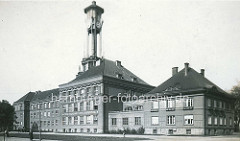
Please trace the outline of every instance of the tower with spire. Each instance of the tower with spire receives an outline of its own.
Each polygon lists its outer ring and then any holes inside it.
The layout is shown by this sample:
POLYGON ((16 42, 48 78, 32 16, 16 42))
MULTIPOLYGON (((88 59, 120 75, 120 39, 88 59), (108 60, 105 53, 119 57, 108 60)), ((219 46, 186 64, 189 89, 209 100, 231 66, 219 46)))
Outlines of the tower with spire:
POLYGON ((103 22, 102 17, 101 17, 104 12, 104 9, 98 6, 97 6, 95 1, 93 1, 91 5, 85 8, 84 11, 86 13, 87 17, 86 22, 87 20, 87 46, 85 47, 85 51, 83 60, 82 61, 83 71, 86 71, 92 67, 96 66, 97 61, 100 61, 102 57, 102 48, 101 44, 102 36, 102 30, 103 22))

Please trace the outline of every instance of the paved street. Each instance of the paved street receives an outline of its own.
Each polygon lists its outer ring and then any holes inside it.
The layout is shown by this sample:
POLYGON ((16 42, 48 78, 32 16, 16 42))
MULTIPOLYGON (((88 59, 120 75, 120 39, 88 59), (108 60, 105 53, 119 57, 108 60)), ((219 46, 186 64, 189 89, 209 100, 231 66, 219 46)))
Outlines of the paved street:
MULTIPOLYGON (((83 141, 81 140, 85 141, 89 140, 89 141, 93 140, 97 141, 99 140, 106 141, 113 141, 111 140, 118 141, 127 141, 125 140, 133 141, 137 140, 146 141, 152 141, 150 140, 157 141, 240 141, 240 133, 234 133, 233 135, 217 136, 176 136, 156 135, 126 135, 126 138, 122 138, 124 137, 120 134, 91 134, 71 133, 43 133, 43 137, 45 137, 49 140, 47 140, 45 139, 41 141, 83 141), (48 139, 56 139, 54 140, 50 140, 48 139)), ((5 141, 30 141, 29 138, 22 138, 10 137, 5 141)), ((3 137, 1 135, 0 137, 0 141, 3 141, 3 137)), ((27 135, 27 133, 21 133, 22 136, 24 134, 27 135)), ((37 133, 34 135, 37 136, 37 133)), ((36 141, 37 141, 37 139, 33 140, 36 141)))

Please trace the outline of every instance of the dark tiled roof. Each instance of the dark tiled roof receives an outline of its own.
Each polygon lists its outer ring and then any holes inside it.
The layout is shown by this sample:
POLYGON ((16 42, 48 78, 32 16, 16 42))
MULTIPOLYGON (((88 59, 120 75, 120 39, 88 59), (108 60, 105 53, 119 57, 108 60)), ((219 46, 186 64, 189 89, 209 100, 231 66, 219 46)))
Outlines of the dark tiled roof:
POLYGON ((27 101, 31 101, 35 94, 34 92, 30 92, 28 93, 15 102, 15 103, 27 101))
POLYGON ((211 88, 215 87, 219 92, 227 94, 226 93, 226 92, 210 81, 201 74, 197 72, 193 69, 189 67, 188 72, 186 77, 185 74, 185 69, 183 69, 179 72, 167 80, 151 91, 150 90, 149 94, 160 93, 168 89, 172 89, 178 91, 184 90, 183 91, 198 89, 204 89, 211 88))
POLYGON ((33 101, 38 100, 51 99, 52 93, 54 95, 58 95, 59 93, 59 89, 57 88, 55 89, 53 89, 45 91, 40 91, 36 92, 36 93, 33 99, 31 100, 33 101))
POLYGON ((104 59, 103 59, 100 65, 95 67, 90 68, 90 69, 84 72, 80 75, 78 76, 73 80, 68 83, 66 84, 68 84, 72 83, 77 82, 83 79, 88 78, 95 76, 100 76, 98 75, 106 76, 114 78, 118 79, 120 79, 115 76, 118 74, 122 74, 123 80, 130 81, 132 82, 132 78, 136 78, 136 83, 147 85, 149 85, 141 79, 135 75, 123 66, 117 66, 115 62, 110 60, 104 59))

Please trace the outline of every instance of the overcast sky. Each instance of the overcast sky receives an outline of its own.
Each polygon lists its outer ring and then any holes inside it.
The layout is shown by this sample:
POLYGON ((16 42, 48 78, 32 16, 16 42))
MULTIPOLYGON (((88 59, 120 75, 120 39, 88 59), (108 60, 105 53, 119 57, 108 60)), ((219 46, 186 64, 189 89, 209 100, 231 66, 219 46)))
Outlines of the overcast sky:
MULTIPOLYGON (((181 70, 184 66, 184 62, 189 62, 191 67, 198 71, 203 67, 206 71, 206 77, 224 90, 228 90, 240 80, 240 2, 214 1, 180 1, 138 0, 100 0, 96 3, 106 11, 103 15, 104 22, 103 29, 103 37, 104 57, 113 60, 121 60, 123 65, 148 83, 155 86, 159 85, 171 76, 171 68, 177 66, 181 70)), ((65 83, 75 78, 83 55, 83 49, 86 45, 86 16, 82 10, 91 4, 91 0, 80 0, 78 1, 44 1, 36 2, 32 1, 24 2, 0 2, 0 100, 5 99, 12 103, 30 91, 45 90, 57 88, 59 84, 65 83)))

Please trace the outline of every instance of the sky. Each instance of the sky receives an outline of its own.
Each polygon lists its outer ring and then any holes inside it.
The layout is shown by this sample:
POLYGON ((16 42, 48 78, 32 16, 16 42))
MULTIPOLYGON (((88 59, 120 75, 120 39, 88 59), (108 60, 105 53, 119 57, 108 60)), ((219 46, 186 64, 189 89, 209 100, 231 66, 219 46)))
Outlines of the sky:
MULTIPOLYGON (((220 87, 225 90, 230 90, 240 79, 240 1, 182 1, 138 0, 98 0, 96 4, 105 9, 103 16, 104 24, 103 23, 102 42, 105 58, 113 60, 118 60, 122 61, 122 65, 148 83, 154 86, 158 86, 172 76, 172 67, 179 67, 180 71, 184 66, 184 62, 188 62, 192 68, 199 72, 201 68, 205 69, 205 76, 211 81, 220 87)), ((75 78, 80 64, 83 57, 83 51, 86 46, 86 38, 87 34, 86 27, 86 16, 83 9, 91 4, 92 0, 75 0, 73 1, 0 1, 0 100, 4 99, 12 103, 17 100, 30 91, 34 92, 40 90, 42 91, 56 88, 61 84, 66 83, 75 78)))

